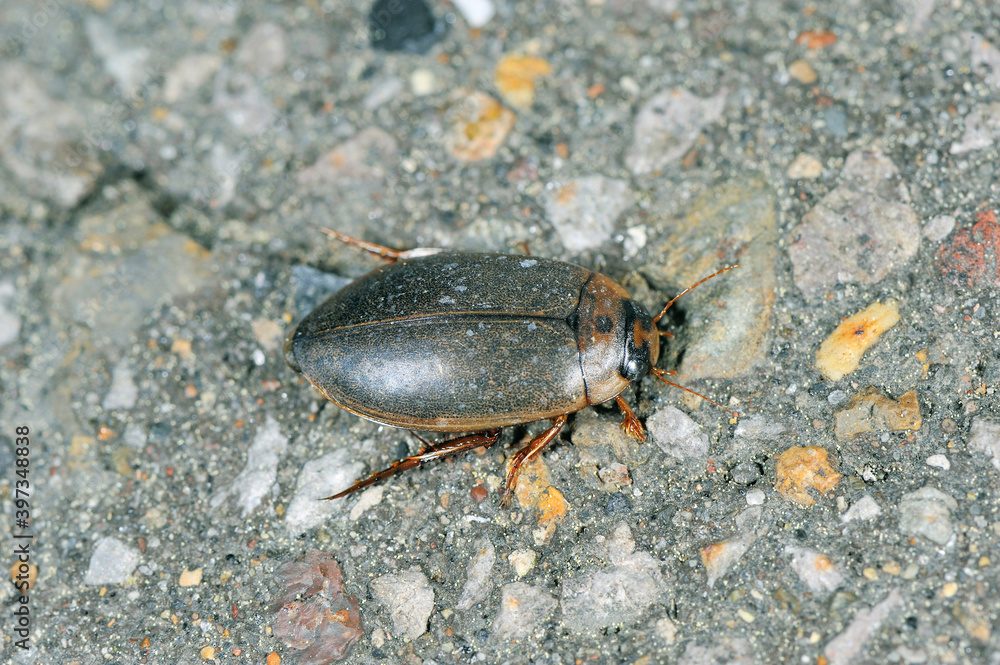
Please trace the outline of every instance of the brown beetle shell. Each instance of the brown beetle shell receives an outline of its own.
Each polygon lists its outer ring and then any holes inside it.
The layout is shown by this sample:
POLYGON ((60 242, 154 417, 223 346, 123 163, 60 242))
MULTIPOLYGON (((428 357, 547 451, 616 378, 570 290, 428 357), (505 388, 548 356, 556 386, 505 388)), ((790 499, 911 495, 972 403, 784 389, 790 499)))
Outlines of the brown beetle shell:
POLYGON ((557 417, 615 397, 630 384, 620 371, 635 320, 627 314, 623 301, 642 312, 652 365, 658 356, 658 336, 651 331, 648 314, 611 278, 564 262, 524 256, 443 252, 424 257, 405 259, 370 272, 337 292, 302 320, 285 342, 287 364, 310 380, 329 400, 362 417, 397 427, 444 432, 482 431, 557 417))

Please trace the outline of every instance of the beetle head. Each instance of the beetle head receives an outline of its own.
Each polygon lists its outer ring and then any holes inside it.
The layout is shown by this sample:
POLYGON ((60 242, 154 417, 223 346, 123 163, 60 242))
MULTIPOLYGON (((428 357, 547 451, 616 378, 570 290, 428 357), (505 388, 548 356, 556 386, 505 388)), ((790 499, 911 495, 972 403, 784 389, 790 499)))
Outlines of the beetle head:
POLYGON ((648 373, 658 360, 659 352, 659 334, 648 311, 639 303, 627 298, 623 303, 623 311, 625 327, 625 349, 620 372, 623 377, 631 382, 639 380, 648 373))

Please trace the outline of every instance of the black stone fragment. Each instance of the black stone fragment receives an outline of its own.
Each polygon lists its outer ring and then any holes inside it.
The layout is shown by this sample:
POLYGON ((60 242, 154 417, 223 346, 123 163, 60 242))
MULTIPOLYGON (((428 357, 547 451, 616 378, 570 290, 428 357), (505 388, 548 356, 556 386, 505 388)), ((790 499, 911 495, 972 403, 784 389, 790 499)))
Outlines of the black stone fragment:
POLYGON ((369 17, 369 37, 373 48, 388 51, 405 51, 420 54, 429 50, 441 37, 445 31, 445 23, 436 18, 424 0, 376 0, 372 7, 369 17))

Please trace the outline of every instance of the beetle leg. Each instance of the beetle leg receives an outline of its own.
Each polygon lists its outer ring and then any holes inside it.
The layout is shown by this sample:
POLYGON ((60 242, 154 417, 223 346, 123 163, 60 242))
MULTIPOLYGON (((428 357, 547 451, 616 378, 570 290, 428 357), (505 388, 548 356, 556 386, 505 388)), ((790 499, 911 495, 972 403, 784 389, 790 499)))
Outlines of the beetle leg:
POLYGON ((620 394, 615 399, 618 406, 622 412, 624 418, 621 427, 626 433, 641 441, 645 442, 646 440, 644 429, 641 423, 631 408, 620 394))
POLYGON ((438 248, 417 248, 409 250, 400 250, 362 240, 324 227, 318 227, 320 231, 348 245, 376 255, 390 262, 440 253, 445 250, 438 248))
POLYGON ((509 505, 510 498, 517 484, 518 474, 522 465, 539 452, 556 437, 567 420, 568 415, 562 415, 552 419, 552 425, 515 454, 511 461, 506 480, 504 492, 500 505, 505 506, 509 505))
POLYGON ((479 447, 489 447, 496 443, 500 437, 501 430, 497 429, 477 434, 463 436, 437 443, 425 445, 416 455, 398 460, 385 469, 372 474, 367 478, 357 482, 348 488, 336 494, 322 499, 327 500, 337 499, 355 492, 371 485, 378 481, 406 470, 420 466, 430 461, 479 447))

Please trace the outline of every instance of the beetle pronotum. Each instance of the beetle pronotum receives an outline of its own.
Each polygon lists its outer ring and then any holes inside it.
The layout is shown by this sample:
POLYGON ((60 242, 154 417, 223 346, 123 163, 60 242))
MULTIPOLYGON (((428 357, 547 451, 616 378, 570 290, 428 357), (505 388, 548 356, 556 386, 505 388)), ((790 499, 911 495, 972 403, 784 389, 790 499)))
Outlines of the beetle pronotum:
POLYGON ((378 423, 414 430, 475 433, 434 443, 328 498, 337 499, 406 469, 459 452, 496 444, 503 428, 548 419, 552 425, 515 454, 510 462, 502 502, 508 503, 521 466, 556 437, 572 412, 614 399, 624 415, 623 430, 644 441, 644 428, 621 394, 629 385, 650 373, 669 385, 695 392, 666 380, 673 372, 656 368, 660 348, 658 322, 677 299, 702 282, 738 266, 727 266, 683 291, 653 317, 612 278, 570 263, 521 255, 464 253, 436 249, 396 250, 323 229, 325 233, 347 244, 378 255, 390 263, 351 282, 308 314, 285 339, 284 354, 289 367, 306 377, 325 397, 348 411, 378 423))

